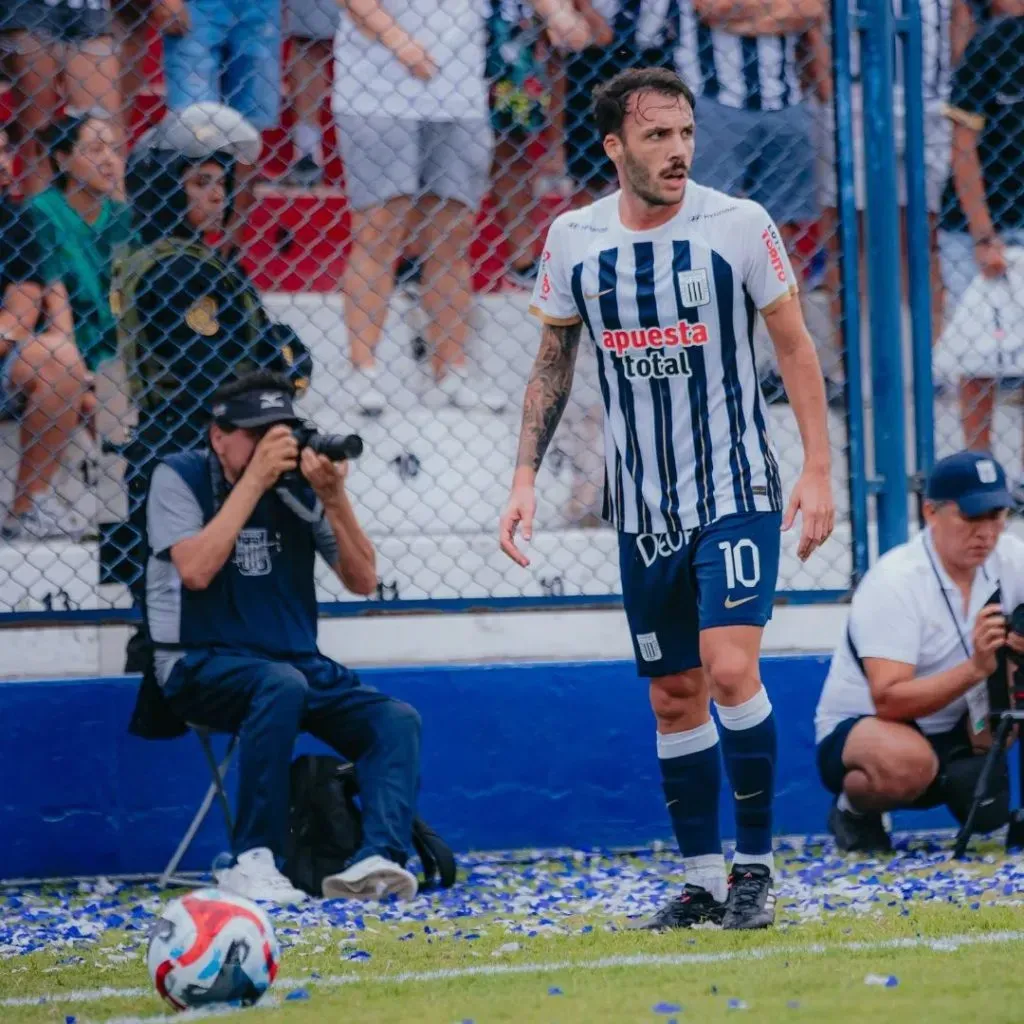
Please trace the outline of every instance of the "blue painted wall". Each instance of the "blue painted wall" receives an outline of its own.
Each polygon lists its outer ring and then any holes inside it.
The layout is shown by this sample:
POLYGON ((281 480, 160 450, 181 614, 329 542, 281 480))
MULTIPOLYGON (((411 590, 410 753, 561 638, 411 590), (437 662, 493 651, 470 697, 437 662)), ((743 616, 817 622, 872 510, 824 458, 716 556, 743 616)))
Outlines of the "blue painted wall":
MULTIPOLYGON (((418 707, 424 722, 420 812, 458 849, 636 844, 669 837, 645 686, 629 661, 376 669, 360 673, 367 682, 418 707)), ((193 735, 166 742, 138 740, 125 732, 138 683, 134 677, 0 683, 0 878, 147 872, 161 869, 180 839, 209 781, 204 759, 193 735)), ((814 769, 813 711, 828 665, 820 656, 765 658, 762 671, 779 720, 778 833, 822 833, 829 803, 814 769)), ((220 813, 215 807, 183 866, 203 870, 226 845, 220 813)), ((900 819, 923 828, 950 824, 945 811, 900 819)), ((723 834, 732 835, 731 803, 723 794, 723 834)), ((302 750, 321 749, 312 741, 303 741, 302 750)))

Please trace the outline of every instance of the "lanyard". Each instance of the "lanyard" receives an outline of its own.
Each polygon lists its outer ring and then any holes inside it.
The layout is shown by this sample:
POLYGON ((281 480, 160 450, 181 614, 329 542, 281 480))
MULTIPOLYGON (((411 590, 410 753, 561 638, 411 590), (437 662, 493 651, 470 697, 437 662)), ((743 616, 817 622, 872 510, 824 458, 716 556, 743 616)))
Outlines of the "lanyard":
MULTIPOLYGON (((957 633, 958 638, 966 658, 970 660, 972 655, 960 626, 960 621, 950 601, 931 550, 930 539, 926 536, 923 540, 924 548, 946 606, 957 633)), ((981 570, 987 581, 988 577, 983 566, 981 570)))

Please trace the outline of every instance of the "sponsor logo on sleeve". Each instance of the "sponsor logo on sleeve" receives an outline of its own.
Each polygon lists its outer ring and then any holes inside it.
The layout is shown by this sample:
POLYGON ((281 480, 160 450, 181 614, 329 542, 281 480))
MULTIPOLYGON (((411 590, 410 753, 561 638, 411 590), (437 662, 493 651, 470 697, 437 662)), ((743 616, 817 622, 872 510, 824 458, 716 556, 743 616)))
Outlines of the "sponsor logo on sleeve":
POLYGON ((776 230, 773 225, 769 225, 762 233, 762 238, 767 250, 771 266, 778 280, 785 284, 788 279, 785 264, 781 255, 782 243, 776 230))

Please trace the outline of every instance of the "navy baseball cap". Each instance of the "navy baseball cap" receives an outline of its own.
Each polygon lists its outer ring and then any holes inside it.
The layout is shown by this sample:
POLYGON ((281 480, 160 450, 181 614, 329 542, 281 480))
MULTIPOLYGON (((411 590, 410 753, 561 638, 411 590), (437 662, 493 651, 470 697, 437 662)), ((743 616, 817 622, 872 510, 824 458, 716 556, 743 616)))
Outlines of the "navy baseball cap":
POLYGON ((940 502, 950 501, 956 503, 962 514, 968 517, 979 516, 994 510, 1015 508, 1016 504, 1008 489, 1005 472, 1002 467, 990 454, 967 451, 962 451, 937 461, 929 475, 925 496, 929 501, 940 502))
POLYGON ((270 387, 257 387, 215 403, 212 412, 216 422, 240 428, 254 428, 280 423, 298 422, 299 418, 294 412, 292 395, 288 390, 270 387))

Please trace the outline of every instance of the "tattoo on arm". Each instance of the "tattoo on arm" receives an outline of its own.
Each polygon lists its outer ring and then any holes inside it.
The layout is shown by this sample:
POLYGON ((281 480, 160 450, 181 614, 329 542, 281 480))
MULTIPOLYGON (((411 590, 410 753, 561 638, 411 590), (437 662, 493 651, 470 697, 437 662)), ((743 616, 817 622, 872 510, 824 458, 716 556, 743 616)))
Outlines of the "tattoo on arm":
POLYGON ((523 417, 516 467, 529 466, 535 470, 539 468, 567 403, 573 380, 575 362, 582 330, 582 323, 564 326, 544 324, 540 346, 525 393, 523 417))

